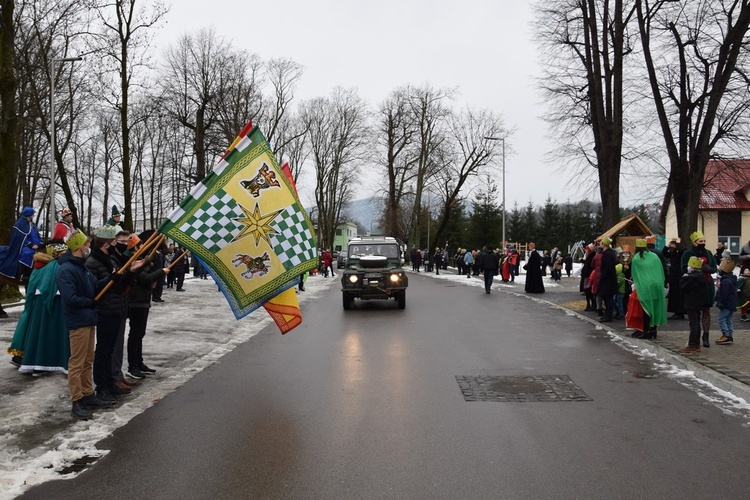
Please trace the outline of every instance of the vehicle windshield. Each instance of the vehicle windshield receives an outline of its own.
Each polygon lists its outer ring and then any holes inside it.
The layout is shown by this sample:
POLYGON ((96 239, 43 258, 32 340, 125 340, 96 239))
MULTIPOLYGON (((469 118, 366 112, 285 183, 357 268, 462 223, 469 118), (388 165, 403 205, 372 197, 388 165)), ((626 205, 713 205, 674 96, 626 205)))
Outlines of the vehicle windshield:
POLYGON ((399 251, 397 245, 387 244, 358 244, 354 245, 350 245, 348 252, 349 258, 358 258, 371 255, 378 256, 383 256, 391 259, 395 259, 399 257, 399 251))

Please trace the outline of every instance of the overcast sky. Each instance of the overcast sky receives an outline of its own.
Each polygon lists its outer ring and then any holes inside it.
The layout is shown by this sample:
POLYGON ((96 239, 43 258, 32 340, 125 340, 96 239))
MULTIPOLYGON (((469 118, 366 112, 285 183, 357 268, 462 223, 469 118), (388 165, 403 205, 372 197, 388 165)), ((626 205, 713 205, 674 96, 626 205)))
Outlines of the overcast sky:
MULTIPOLYGON (((532 12, 528 0, 466 0, 462 2, 439 0, 382 0, 376 3, 351 0, 274 0, 266 2, 210 1, 183 0, 174 2, 158 41, 160 47, 175 41, 179 34, 213 26, 237 46, 256 53, 264 59, 286 57, 301 63, 306 69, 298 89, 299 100, 328 95, 334 86, 353 87, 374 107, 400 85, 429 83, 434 87, 457 87, 460 92, 458 105, 490 109, 502 115, 507 126, 516 130, 508 143, 514 153, 506 155, 506 197, 509 210, 516 201, 523 208, 530 200, 536 205, 543 204, 548 195, 559 202, 593 197, 575 185, 565 185, 571 173, 562 172, 544 160, 552 145, 547 138, 547 125, 542 119, 544 107, 534 79, 539 75, 538 53, 531 35, 532 12)), ((303 179, 301 187, 303 202, 310 202, 312 190, 303 179)), ((364 187, 355 198, 365 198, 372 194, 364 187)), ((498 163, 498 188, 502 186, 498 163)))

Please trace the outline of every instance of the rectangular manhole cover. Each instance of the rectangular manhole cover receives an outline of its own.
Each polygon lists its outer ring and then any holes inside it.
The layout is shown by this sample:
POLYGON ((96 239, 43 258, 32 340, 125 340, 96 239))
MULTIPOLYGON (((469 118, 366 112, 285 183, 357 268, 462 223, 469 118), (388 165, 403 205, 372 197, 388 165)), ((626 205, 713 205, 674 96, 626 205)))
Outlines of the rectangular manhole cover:
POLYGON ((538 375, 536 376, 455 376, 459 386, 466 401, 517 402, 547 402, 570 401, 594 401, 566 375, 538 375))

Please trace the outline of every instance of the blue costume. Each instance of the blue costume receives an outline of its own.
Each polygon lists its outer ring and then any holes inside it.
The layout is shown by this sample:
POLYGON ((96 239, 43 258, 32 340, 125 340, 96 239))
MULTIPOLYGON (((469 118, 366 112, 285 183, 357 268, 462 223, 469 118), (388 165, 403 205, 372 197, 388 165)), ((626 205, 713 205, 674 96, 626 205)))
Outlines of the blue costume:
POLYGON ((10 238, 10 242, 8 246, 0 247, 0 274, 14 279, 18 278, 18 264, 20 263, 31 269, 33 262, 33 255, 37 252, 32 246, 42 246, 42 242, 35 224, 27 219, 35 213, 32 207, 24 207, 21 217, 16 222, 13 227, 10 238))

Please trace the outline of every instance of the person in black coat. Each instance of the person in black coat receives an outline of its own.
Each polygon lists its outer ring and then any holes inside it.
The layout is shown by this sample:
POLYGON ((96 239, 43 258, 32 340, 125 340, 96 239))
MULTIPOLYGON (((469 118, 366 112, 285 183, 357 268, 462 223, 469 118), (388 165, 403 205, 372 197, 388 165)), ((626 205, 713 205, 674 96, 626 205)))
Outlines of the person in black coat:
POLYGON ((673 313, 668 319, 684 319, 683 294, 681 293, 680 284, 683 273, 681 269, 681 260, 684 249, 679 241, 675 237, 663 251, 663 254, 667 262, 668 273, 667 277, 669 288, 667 311, 673 313))
POLYGON ((432 264, 434 268, 437 276, 439 272, 443 264, 443 251, 438 247, 436 247, 433 256, 432 264))
POLYGON ((592 243, 585 247, 586 254, 583 261, 583 265, 581 271, 579 290, 585 294, 586 300, 586 307, 583 311, 592 311, 596 309, 596 301, 592 292, 590 276, 593 269, 593 260, 596 254, 595 249, 595 245, 592 243))
POLYGON ((175 275, 175 281, 176 291, 184 291, 183 285, 185 276, 187 269, 188 263, 186 263, 187 256, 183 257, 186 251, 182 246, 178 246, 175 252, 174 257, 174 261, 178 261, 177 262, 172 269, 175 275))
POLYGON ((525 291, 528 293, 544 293, 545 290, 542 278, 542 262, 541 257, 535 248, 535 243, 531 242, 528 246, 527 261, 523 267, 527 272, 526 276, 525 291))
MULTIPOLYGON (((128 316, 130 328, 127 341, 128 367, 127 375, 131 378, 139 380, 144 378, 145 374, 151 374, 156 372, 145 364, 143 358, 143 339, 146 333, 148 319, 151 302, 152 290, 157 282, 163 282, 164 276, 171 271, 167 268, 159 265, 162 261, 144 259, 142 271, 136 277, 135 282, 130 289, 130 299, 128 305, 128 316)), ((149 230, 136 237, 131 250, 135 253, 139 250, 143 242, 147 241, 153 232, 149 230)))
POLYGON ((701 342, 702 313, 705 305, 705 299, 707 292, 707 282, 701 269, 703 264, 700 258, 694 256, 689 259, 687 265, 687 272, 681 276, 680 287, 683 300, 683 305, 688 315, 690 331, 687 345, 678 351, 686 353, 700 352, 701 342))
POLYGON ((480 266, 484 274, 485 290, 487 295, 491 293, 491 287, 493 283, 494 276, 498 275, 499 267, 499 255, 491 250, 485 248, 480 259, 480 266))
POLYGON ((127 315, 127 303, 124 290, 134 281, 135 274, 143 265, 143 261, 135 261, 124 274, 118 274, 118 268, 113 257, 116 236, 118 227, 106 225, 95 230, 90 255, 86 261, 85 266, 97 280, 113 280, 113 284, 96 303, 97 314, 96 339, 93 368, 94 382, 96 386, 96 397, 104 401, 112 401, 114 395, 128 394, 129 390, 117 385, 118 379, 113 371, 113 358, 121 322, 127 315))
POLYGON ((615 306, 614 301, 614 297, 618 290, 616 269, 617 259, 617 254, 611 247, 611 238, 604 236, 601 241, 603 249, 601 260, 599 283, 597 291, 604 305, 604 316, 599 319, 602 322, 611 322, 613 318, 615 306))

